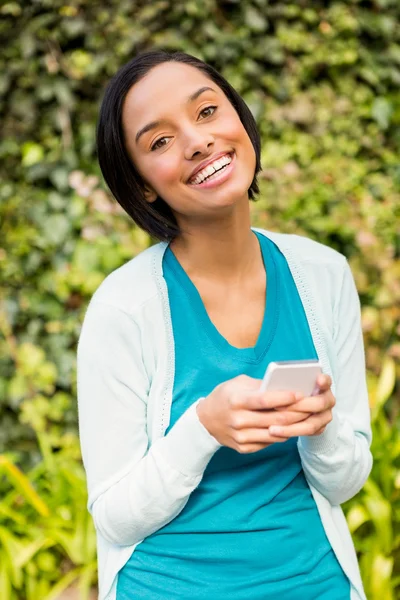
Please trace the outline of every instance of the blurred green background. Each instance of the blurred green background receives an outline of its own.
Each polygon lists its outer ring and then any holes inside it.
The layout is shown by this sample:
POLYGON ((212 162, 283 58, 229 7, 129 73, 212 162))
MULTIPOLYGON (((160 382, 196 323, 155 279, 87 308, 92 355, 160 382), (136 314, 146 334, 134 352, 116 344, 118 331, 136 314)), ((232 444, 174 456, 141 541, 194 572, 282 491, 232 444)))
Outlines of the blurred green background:
POLYGON ((361 298, 374 437, 373 450, 375 460, 372 475, 362 491, 344 507, 359 555, 368 600, 400 599, 400 385, 400 4, 397 0, 299 1, 235 0, 151 1, 113 0, 106 2, 38 0, 31 2, 2 2, 0 9, 0 34, 3 41, 0 59, 1 162, 0 209, 0 600, 56 600, 71 584, 83 600, 96 585, 95 536, 86 508, 86 487, 77 434, 76 387, 76 344, 87 301, 107 274, 154 242, 130 222, 104 188, 95 156, 95 123, 104 86, 117 69, 140 51, 156 48, 186 51, 214 65, 244 97, 256 118, 262 137, 261 196, 252 207, 254 226, 307 235, 344 253, 350 261, 361 298))

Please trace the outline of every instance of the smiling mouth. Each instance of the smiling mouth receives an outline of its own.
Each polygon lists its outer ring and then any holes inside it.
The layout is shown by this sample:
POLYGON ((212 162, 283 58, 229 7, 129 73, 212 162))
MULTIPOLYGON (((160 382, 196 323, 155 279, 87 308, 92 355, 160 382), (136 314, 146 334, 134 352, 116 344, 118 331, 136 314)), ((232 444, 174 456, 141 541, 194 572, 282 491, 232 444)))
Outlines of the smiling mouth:
MULTIPOLYGON (((195 186, 199 185, 200 186, 217 175, 222 173, 223 172, 228 168, 231 163, 227 163, 229 164, 225 165, 212 173, 200 182, 196 183, 192 180, 195 180, 198 175, 201 171, 200 171, 189 179, 187 182, 188 185, 195 186)), ((234 155, 234 151, 230 152, 228 152, 223 156, 229 156, 232 160, 234 155)), ((224 157, 219 157, 222 158, 224 157)))

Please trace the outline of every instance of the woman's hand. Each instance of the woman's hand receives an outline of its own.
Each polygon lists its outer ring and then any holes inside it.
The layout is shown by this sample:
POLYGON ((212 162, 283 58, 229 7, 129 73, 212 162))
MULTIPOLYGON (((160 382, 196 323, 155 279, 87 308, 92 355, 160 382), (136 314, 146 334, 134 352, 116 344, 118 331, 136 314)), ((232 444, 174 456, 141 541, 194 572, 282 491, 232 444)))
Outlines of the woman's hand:
POLYGON ((261 380, 242 375, 217 386, 207 397, 202 399, 196 407, 199 419, 213 437, 224 446, 234 449, 240 453, 249 453, 258 451, 276 442, 284 442, 291 435, 272 436, 269 430, 271 426, 297 427, 309 417, 310 413, 305 406, 297 408, 303 396, 289 392, 259 392, 261 380))
POLYGON ((320 435, 332 419, 332 410, 336 402, 330 388, 332 384, 331 378, 327 375, 320 375, 317 380, 319 391, 318 395, 305 398, 297 402, 292 407, 291 405, 289 410, 303 412, 307 415, 305 419, 300 422, 288 425, 272 425, 269 431, 271 435, 278 437, 282 437, 284 441, 291 437, 320 435))

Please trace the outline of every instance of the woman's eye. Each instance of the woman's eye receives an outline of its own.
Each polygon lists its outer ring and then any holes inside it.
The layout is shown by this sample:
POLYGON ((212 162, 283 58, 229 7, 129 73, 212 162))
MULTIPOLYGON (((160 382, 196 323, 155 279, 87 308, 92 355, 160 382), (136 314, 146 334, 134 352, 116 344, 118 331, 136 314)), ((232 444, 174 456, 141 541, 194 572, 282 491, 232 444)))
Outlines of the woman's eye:
MULTIPOLYGON (((201 115, 208 111, 212 109, 212 110, 211 114, 207 114, 204 116, 211 116, 216 111, 217 107, 218 106, 210 105, 201 110, 200 113, 201 115)), ((162 137, 155 141, 153 145, 151 147, 151 151, 157 150, 158 149, 165 145, 166 144, 163 144, 159 145, 160 141, 168 139, 166 137, 162 137)))
MULTIPOLYGON (((206 111, 211 110, 209 109, 214 109, 212 113, 210 114, 213 114, 217 108, 218 107, 214 106, 211 105, 206 107, 199 113, 202 114, 206 111)), ((211 115, 207 115, 205 116, 209 116, 211 115)))
POLYGON ((166 139, 166 137, 162 137, 155 141, 151 148, 152 151, 157 149, 161 147, 162 145, 166 145, 164 144, 163 144, 160 146, 156 145, 161 141, 166 139))

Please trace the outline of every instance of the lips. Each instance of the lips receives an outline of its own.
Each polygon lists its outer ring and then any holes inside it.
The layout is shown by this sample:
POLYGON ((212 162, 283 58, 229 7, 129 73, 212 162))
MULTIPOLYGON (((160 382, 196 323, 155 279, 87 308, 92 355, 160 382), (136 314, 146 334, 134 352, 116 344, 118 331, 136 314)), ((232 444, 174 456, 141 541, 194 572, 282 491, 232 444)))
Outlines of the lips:
POLYGON ((216 160, 226 155, 232 156, 233 155, 233 151, 229 152, 226 151, 218 153, 215 154, 210 158, 206 160, 201 163, 193 170, 188 179, 187 182, 188 184, 195 176, 195 175, 206 167, 211 164, 216 160))

